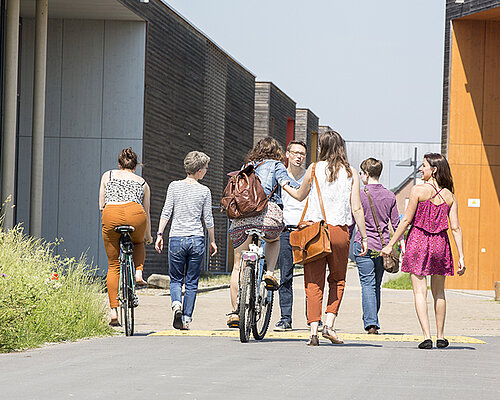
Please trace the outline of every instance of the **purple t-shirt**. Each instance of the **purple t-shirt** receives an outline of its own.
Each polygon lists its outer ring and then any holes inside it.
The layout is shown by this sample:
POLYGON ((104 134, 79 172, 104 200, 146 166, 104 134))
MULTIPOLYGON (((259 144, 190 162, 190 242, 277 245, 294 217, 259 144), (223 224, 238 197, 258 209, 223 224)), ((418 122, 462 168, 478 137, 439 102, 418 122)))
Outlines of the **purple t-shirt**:
MULTIPOLYGON (((394 229, 396 229, 399 223, 399 216, 396 203, 396 199, 394 193, 387 189, 381 184, 369 184, 365 186, 368 190, 371 196, 378 219, 379 224, 386 244, 389 242, 390 238, 389 226, 388 225, 390 220, 394 229)), ((371 250, 379 251, 383 248, 380 238, 377 227, 374 220, 370 204, 367 196, 362 188, 360 192, 361 201, 364 211, 366 228, 368 240, 368 248, 371 250)), ((361 242, 361 236, 358 230, 355 236, 355 242, 361 242)))

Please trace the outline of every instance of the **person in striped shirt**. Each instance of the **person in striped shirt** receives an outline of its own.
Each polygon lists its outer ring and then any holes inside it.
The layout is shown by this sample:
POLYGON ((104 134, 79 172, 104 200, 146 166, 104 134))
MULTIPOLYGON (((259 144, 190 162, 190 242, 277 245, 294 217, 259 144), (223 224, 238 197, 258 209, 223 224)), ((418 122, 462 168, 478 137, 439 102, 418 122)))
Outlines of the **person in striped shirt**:
POLYGON ((192 318, 205 249, 205 237, 202 219, 208 231, 210 251, 211 256, 215 255, 217 251, 214 232, 214 222, 212 214, 212 201, 210 189, 199 182, 206 175, 210 159, 204 152, 192 151, 184 158, 184 167, 187 175, 185 179, 171 182, 168 187, 166 198, 160 219, 155 247, 160 254, 163 248, 163 233, 168 222, 172 220, 169 236, 168 251, 168 263, 169 267, 171 302, 173 314, 173 326, 177 329, 188 330, 192 318), (182 289, 183 281, 185 286, 184 298, 182 303, 182 289))

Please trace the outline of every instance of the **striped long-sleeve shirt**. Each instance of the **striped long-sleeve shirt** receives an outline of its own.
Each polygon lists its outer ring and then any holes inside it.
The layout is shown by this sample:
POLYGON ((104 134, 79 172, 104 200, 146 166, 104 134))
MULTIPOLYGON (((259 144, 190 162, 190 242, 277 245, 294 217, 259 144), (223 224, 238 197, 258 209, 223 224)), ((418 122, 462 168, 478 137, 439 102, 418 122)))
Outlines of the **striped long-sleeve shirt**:
POLYGON ((171 182, 168 188, 165 203, 161 214, 161 218, 167 221, 172 217, 172 222, 169 237, 204 236, 202 221, 203 217, 206 228, 210 228, 214 226, 212 211, 212 201, 210 189, 206 186, 199 183, 189 183, 183 180, 171 182))

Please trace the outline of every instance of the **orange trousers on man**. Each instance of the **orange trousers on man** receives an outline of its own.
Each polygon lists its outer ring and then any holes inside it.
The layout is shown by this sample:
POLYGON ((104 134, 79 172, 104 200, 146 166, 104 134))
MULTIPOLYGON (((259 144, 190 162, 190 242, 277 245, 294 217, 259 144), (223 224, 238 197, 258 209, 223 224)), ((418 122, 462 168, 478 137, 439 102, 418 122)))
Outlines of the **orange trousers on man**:
POLYGON ((134 202, 123 204, 109 204, 105 206, 102 215, 102 232, 104 244, 108 259, 107 285, 110 307, 115 308, 120 305, 117 299, 119 283, 120 269, 119 255, 120 251, 119 241, 121 235, 113 230, 116 226, 125 225, 133 226, 136 229, 130 235, 134 245, 133 254, 133 261, 137 270, 143 270, 145 258, 145 245, 144 240, 147 223, 147 217, 142 205, 134 202))
POLYGON ((339 307, 344 293, 346 275, 349 250, 349 234, 347 226, 336 226, 328 225, 329 230, 332 253, 325 257, 311 262, 304 265, 304 279, 306 296, 307 312, 307 323, 320 321, 322 314, 323 293, 325 284, 326 266, 328 264, 329 273, 328 277, 329 289, 326 313, 331 313, 338 314, 339 307))

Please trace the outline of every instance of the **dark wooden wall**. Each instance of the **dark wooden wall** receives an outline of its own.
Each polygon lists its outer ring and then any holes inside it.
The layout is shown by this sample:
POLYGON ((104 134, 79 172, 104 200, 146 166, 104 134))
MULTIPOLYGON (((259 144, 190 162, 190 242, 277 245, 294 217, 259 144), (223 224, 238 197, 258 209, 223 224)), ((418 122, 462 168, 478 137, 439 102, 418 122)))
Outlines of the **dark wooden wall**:
MULTIPOLYGON (((143 157, 143 175, 151 187, 151 216, 153 237, 156 232, 168 185, 171 181, 184 178, 183 159, 188 152, 194 150, 205 151, 211 158, 208 172, 202 183, 210 187, 214 206, 218 206, 226 179, 225 173, 238 167, 251 147, 253 138, 254 94, 255 77, 180 16, 159 0, 152 0, 148 3, 141 3, 135 0, 119 0, 125 5, 147 21, 143 157)), ((225 271, 226 218, 214 209, 217 242, 220 254, 209 262, 208 268, 214 271, 225 271)), ((145 268, 145 275, 168 272, 166 250, 159 256, 150 245, 147 249, 145 268)))
POLYGON ((295 140, 300 140, 306 143, 308 148, 307 156, 306 161, 306 165, 310 165, 311 161, 312 137, 312 132, 318 133, 319 125, 319 118, 312 112, 308 109, 296 109, 295 134, 295 140))
POLYGON ((463 17, 500 6, 500 0, 467 0, 462 4, 455 3, 455 0, 446 0, 445 38, 444 49, 443 105, 442 108, 442 138, 441 142, 442 148, 442 154, 448 155, 448 151, 449 107, 450 74, 451 58, 451 20, 458 18, 463 17))
POLYGON ((271 82, 256 82, 255 87, 255 116, 254 143, 268 136, 272 137, 279 141, 284 149, 286 146, 288 117, 295 121, 295 109, 296 103, 271 82))

